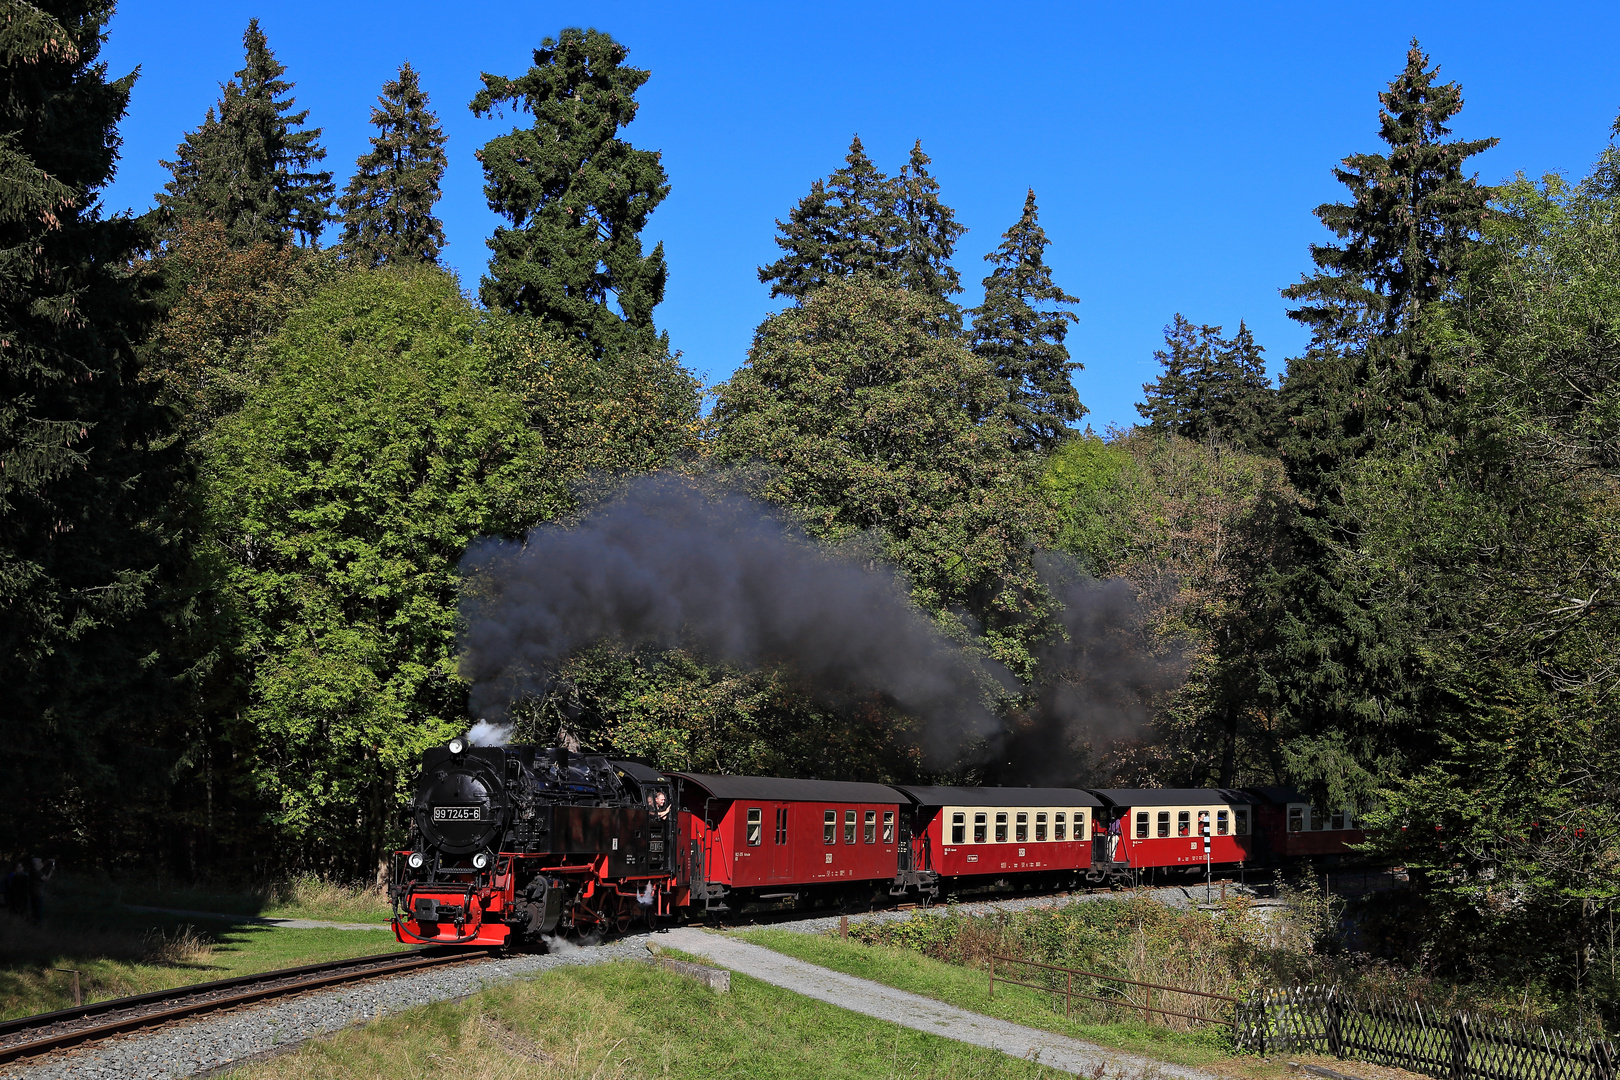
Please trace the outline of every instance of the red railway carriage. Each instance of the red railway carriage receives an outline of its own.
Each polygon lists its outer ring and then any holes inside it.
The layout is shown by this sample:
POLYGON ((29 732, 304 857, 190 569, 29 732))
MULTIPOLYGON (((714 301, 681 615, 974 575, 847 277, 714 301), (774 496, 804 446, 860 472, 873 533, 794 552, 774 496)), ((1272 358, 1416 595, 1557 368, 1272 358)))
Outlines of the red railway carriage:
POLYGON ((1092 789, 1106 804, 1107 825, 1103 842, 1111 872, 1200 868, 1208 864, 1243 864, 1253 862, 1259 852, 1255 836, 1255 808, 1253 796, 1233 789, 1092 789), (1203 845, 1206 827, 1209 844, 1207 856, 1203 845))
POLYGON ((1258 799, 1256 811, 1259 833, 1264 839, 1268 854, 1276 859, 1289 860, 1307 858, 1335 861, 1355 854, 1348 845, 1364 843, 1366 833, 1359 827, 1353 809, 1347 806, 1329 811, 1316 807, 1298 790, 1290 787, 1261 787, 1246 789, 1258 799))
POLYGON ((1068 788, 981 788, 896 785, 912 802, 913 862, 916 885, 924 895, 937 895, 940 879, 960 879, 1016 873, 1054 879, 1085 874, 1091 866, 1091 819, 1103 803, 1086 791, 1068 788))
POLYGON ((681 841, 690 869, 692 903, 702 901, 709 910, 723 910, 727 899, 780 899, 827 887, 842 887, 857 883, 894 883, 901 846, 901 795, 893 788, 870 783, 672 773, 681 783, 681 841))

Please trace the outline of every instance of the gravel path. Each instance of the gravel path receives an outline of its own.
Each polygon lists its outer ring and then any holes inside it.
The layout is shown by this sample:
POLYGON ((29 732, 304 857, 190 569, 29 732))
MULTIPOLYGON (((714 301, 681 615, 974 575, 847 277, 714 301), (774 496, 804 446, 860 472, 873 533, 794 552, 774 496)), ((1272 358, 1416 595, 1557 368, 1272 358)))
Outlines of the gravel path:
POLYGON ((1075 1038, 1047 1032, 965 1010, 955 1006, 810 964, 727 936, 687 927, 672 930, 661 942, 793 992, 861 1014, 945 1038, 993 1049, 1008 1055, 1087 1077, 1162 1077, 1177 1080, 1217 1080, 1214 1074, 1105 1048, 1075 1038))

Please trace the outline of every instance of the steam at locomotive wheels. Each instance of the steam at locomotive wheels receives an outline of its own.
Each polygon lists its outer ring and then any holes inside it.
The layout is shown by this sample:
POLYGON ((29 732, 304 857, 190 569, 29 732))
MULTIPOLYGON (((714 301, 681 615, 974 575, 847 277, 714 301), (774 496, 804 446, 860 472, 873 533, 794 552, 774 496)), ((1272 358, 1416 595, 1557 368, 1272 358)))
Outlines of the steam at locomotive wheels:
POLYGON ((560 934, 585 944, 633 926, 772 902, 815 905, 886 896, 926 904, 950 893, 994 885, 1058 888, 1140 883, 1311 859, 1332 862, 1364 839, 1349 807, 1323 813, 1291 789, 1117 789, 940 787, 665 772, 598 754, 529 746, 478 747, 459 737, 425 752, 410 811, 410 846, 395 856, 390 888, 396 935, 402 942, 517 947, 560 934))

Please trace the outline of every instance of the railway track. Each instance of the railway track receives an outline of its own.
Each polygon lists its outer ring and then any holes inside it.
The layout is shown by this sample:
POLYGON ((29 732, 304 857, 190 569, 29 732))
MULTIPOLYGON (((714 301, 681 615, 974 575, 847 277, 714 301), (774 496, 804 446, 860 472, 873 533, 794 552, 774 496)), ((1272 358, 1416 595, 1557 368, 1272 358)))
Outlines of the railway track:
POLYGON ((272 971, 103 1001, 62 1010, 0 1022, 0 1064, 31 1057, 203 1014, 339 985, 485 959, 497 950, 488 949, 426 949, 403 953, 383 954, 272 971))

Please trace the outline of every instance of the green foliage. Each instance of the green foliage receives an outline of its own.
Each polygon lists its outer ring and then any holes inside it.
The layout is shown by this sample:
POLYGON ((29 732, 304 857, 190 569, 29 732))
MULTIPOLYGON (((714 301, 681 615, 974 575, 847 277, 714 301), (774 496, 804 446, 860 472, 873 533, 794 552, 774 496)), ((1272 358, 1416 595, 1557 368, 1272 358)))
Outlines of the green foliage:
POLYGON ((219 104, 210 108, 202 126, 185 137, 173 162, 163 162, 174 176, 157 198, 169 229, 177 222, 208 220, 223 224, 233 245, 244 246, 259 242, 281 244, 295 235, 313 247, 329 217, 333 188, 331 173, 314 170, 327 154, 318 142, 323 129, 298 130, 307 120, 308 110, 294 112, 293 84, 280 78, 287 70, 274 57, 255 17, 244 32, 245 64, 224 87, 219 104))
POLYGON ((98 53, 112 4, 78 1, 12 7, 0 27, 0 46, 10 58, 0 74, 0 341, 0 679, 4 680, 8 751, 0 772, 9 794, 0 818, 7 835, 71 849, 92 843, 116 848, 139 842, 146 796, 162 784, 165 761, 135 734, 154 728, 169 694, 162 593, 177 573, 176 535, 165 511, 182 479, 169 416, 155 405, 152 388, 139 383, 135 346, 151 317, 127 268, 141 237, 128 217, 102 217, 100 192, 113 178, 123 115, 135 76, 109 80, 98 53))
POLYGON ((251 779, 303 865, 364 865, 381 851, 394 820, 394 801, 421 750, 464 727, 464 689, 454 675, 458 562, 468 542, 483 535, 511 535, 567 497, 541 476, 538 440, 525 424, 523 401, 493 385, 484 353, 478 346, 479 317, 446 274, 423 270, 355 272, 343 276, 290 318, 272 345, 273 372, 240 412, 222 421, 209 442, 208 499, 249 683, 237 737, 251 757, 251 779))
POLYGON ((342 247, 346 256, 369 268, 388 262, 436 262, 444 241, 443 225, 434 213, 446 164, 443 148, 446 141, 414 69, 407 62, 401 66, 397 78, 386 82, 371 121, 379 132, 371 138, 371 149, 357 160, 356 173, 338 201, 343 215, 342 247))
POLYGON ((724 461, 757 461, 769 470, 759 493, 787 508, 817 537, 842 542, 866 535, 904 575, 917 603, 965 636, 971 631, 953 609, 973 612, 991 655, 1025 672, 1032 662, 1026 632, 1044 600, 1025 546, 1044 526, 1027 459, 1013 452, 1004 382, 952 332, 950 316, 930 297, 860 278, 830 282, 811 293, 802 305, 769 318, 759 327, 747 362, 720 390, 713 416, 715 456, 724 461))
POLYGON ((588 343, 598 355, 617 349, 668 350, 653 329, 652 310, 663 298, 667 272, 661 243, 644 257, 639 232, 670 189, 657 152, 636 149, 616 136, 637 114, 635 94, 647 80, 649 72, 623 65, 628 51, 606 33, 569 27, 534 51, 530 71, 514 79, 486 73, 470 108, 480 117, 501 111, 506 105, 534 116, 533 126, 491 139, 478 153, 486 178, 485 192, 491 209, 512 223, 498 228, 488 243, 493 254, 479 294, 487 307, 539 317, 570 338, 588 343))
POLYGON ((1083 366, 1071 360, 1064 342, 1070 325, 1078 317, 1061 307, 1055 310, 1036 308, 1036 304, 1068 305, 1079 301, 1055 285, 1043 256, 1049 241, 1040 226, 1034 192, 1030 188, 1021 218, 1003 234, 1003 244, 984 258, 995 267, 984 280, 984 301, 973 313, 973 348, 1008 385, 1008 413, 1017 431, 1014 444, 1020 449, 1048 452, 1070 435, 1069 425, 1078 422, 1086 412, 1071 381, 1071 373, 1083 366))
POLYGON ((966 229, 955 221, 954 211, 939 201, 937 183, 926 169, 931 162, 917 142, 899 176, 888 178, 873 166, 858 135, 853 138, 844 168, 813 184, 811 192, 794 207, 787 222, 778 221, 777 245, 786 253, 780 260, 758 270, 760 282, 771 284, 771 297, 788 296, 802 304, 813 291, 831 282, 860 276, 875 283, 895 285, 944 301, 961 290, 959 275, 950 264, 956 242, 966 229))
POLYGON ((1144 385, 1145 402, 1136 407, 1150 429, 1199 441, 1212 440, 1224 442, 1251 452, 1263 452, 1274 435, 1276 396, 1264 371, 1263 352, 1243 322, 1232 339, 1221 339, 1221 326, 1194 326, 1177 313, 1165 332, 1166 349, 1154 352, 1164 371, 1154 383, 1144 385))

